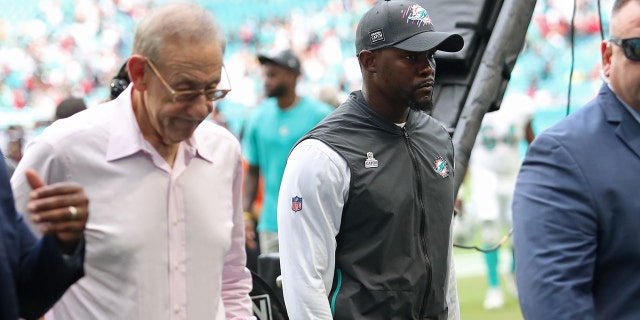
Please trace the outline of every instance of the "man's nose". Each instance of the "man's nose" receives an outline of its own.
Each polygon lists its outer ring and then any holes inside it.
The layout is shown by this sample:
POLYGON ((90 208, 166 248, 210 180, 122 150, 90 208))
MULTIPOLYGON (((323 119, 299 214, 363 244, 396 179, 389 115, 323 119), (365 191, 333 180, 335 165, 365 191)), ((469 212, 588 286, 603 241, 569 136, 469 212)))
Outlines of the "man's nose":
POLYGON ((213 110, 213 102, 208 99, 203 92, 202 94, 198 95, 198 97, 193 100, 188 110, 189 115, 195 118, 199 119, 203 119, 207 117, 213 110))
POLYGON ((418 59, 417 63, 419 70, 420 75, 425 77, 430 75, 435 72, 435 61, 433 58, 425 57, 424 58, 418 59))

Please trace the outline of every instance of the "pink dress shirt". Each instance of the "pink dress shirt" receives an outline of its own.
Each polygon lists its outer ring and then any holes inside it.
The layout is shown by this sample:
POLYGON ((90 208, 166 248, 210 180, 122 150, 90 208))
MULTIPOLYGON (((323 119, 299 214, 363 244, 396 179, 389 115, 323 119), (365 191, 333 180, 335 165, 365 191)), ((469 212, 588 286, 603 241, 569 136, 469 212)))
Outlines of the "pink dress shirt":
POLYGON ((225 129, 207 121, 201 124, 190 139, 181 142, 173 169, 143 137, 134 116, 130 100, 130 87, 115 100, 93 107, 70 118, 57 121, 29 144, 12 180, 17 208, 24 212, 30 189, 24 175, 25 168, 33 168, 49 183, 71 180, 82 185, 89 200, 90 214, 86 231, 85 277, 70 288, 50 312, 57 319, 252 319, 251 302, 248 294, 251 289, 251 275, 245 267, 244 234, 241 198, 241 182, 242 176, 240 146, 236 138, 225 129))

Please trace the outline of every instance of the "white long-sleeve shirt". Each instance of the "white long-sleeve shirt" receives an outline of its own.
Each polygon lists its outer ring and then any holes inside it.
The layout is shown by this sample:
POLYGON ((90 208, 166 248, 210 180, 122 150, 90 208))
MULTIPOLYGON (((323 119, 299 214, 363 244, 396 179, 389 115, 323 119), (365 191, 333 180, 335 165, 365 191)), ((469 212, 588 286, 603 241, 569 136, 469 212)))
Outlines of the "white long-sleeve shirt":
POLYGON ((25 169, 34 168, 47 184, 63 181, 74 181, 82 186, 89 200, 89 216, 85 233, 86 245, 85 276, 70 288, 53 308, 53 314, 57 320, 82 319, 253 319, 249 294, 251 287, 251 275, 245 267, 244 230, 241 199, 242 168, 239 141, 226 129, 207 122, 201 124, 190 139, 181 142, 172 168, 143 137, 136 122, 130 100, 131 86, 118 99, 92 108, 55 123, 29 145, 11 181, 18 209, 25 211, 30 189, 24 174, 25 169))
MULTIPOLYGON (((350 170, 345 160, 336 152, 321 141, 314 139, 308 139, 303 141, 294 148, 289 157, 286 165, 279 194, 278 209, 278 220, 280 251, 280 262, 286 308, 291 319, 332 319, 332 314, 328 298, 332 285, 335 267, 336 237, 339 231, 343 207, 349 197, 350 170), (302 202, 305 214, 292 210, 293 201, 292 197, 304 194, 302 202)), ((450 256, 449 286, 447 299, 449 306, 449 319, 459 319, 459 310, 453 261, 450 256)))

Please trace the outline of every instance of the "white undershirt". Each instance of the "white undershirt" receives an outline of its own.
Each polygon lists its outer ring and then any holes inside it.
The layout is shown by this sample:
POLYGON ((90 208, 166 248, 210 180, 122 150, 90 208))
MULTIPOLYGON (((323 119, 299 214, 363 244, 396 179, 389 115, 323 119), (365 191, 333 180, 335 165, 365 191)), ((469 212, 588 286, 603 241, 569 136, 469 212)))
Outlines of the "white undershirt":
POLYGON ((291 319, 332 319, 328 296, 332 284, 335 266, 336 236, 340 228, 342 209, 348 197, 350 177, 350 170, 345 160, 327 145, 315 139, 306 139, 295 147, 288 158, 279 193, 278 210, 278 221, 281 269, 283 277, 283 290, 288 313, 291 319), (302 197, 302 211, 292 211, 292 197, 302 197))

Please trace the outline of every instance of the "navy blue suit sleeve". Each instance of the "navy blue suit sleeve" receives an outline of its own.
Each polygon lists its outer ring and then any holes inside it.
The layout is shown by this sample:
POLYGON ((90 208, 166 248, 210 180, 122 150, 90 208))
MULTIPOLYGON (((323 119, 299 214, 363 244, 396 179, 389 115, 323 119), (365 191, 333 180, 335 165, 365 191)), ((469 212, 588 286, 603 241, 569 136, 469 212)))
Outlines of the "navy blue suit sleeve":
POLYGON ((519 301, 525 319, 577 319, 584 320, 593 319, 594 313, 592 290, 597 242, 597 218, 591 201, 592 197, 588 183, 578 163, 561 143, 553 137, 543 134, 535 139, 528 151, 519 174, 513 200, 514 247, 519 301))
POLYGON ((84 241, 80 242, 79 248, 71 259, 64 259, 56 237, 52 235, 45 235, 41 240, 34 242, 29 238, 33 237, 28 227, 24 222, 18 223, 21 240, 20 246, 30 249, 21 256, 18 272, 17 290, 21 316, 28 319, 39 317, 52 307, 55 302, 61 297, 69 286, 83 276, 83 270, 82 263, 84 259, 84 241))
POLYGON ((84 242, 82 240, 72 259, 64 259, 59 247, 58 240, 55 236, 48 235, 38 240, 33 235, 20 214, 16 211, 5 165, 2 154, 0 153, 0 300, 0 319, 15 319, 18 315, 27 319, 34 319, 40 317, 60 298, 67 288, 83 275, 84 242))

